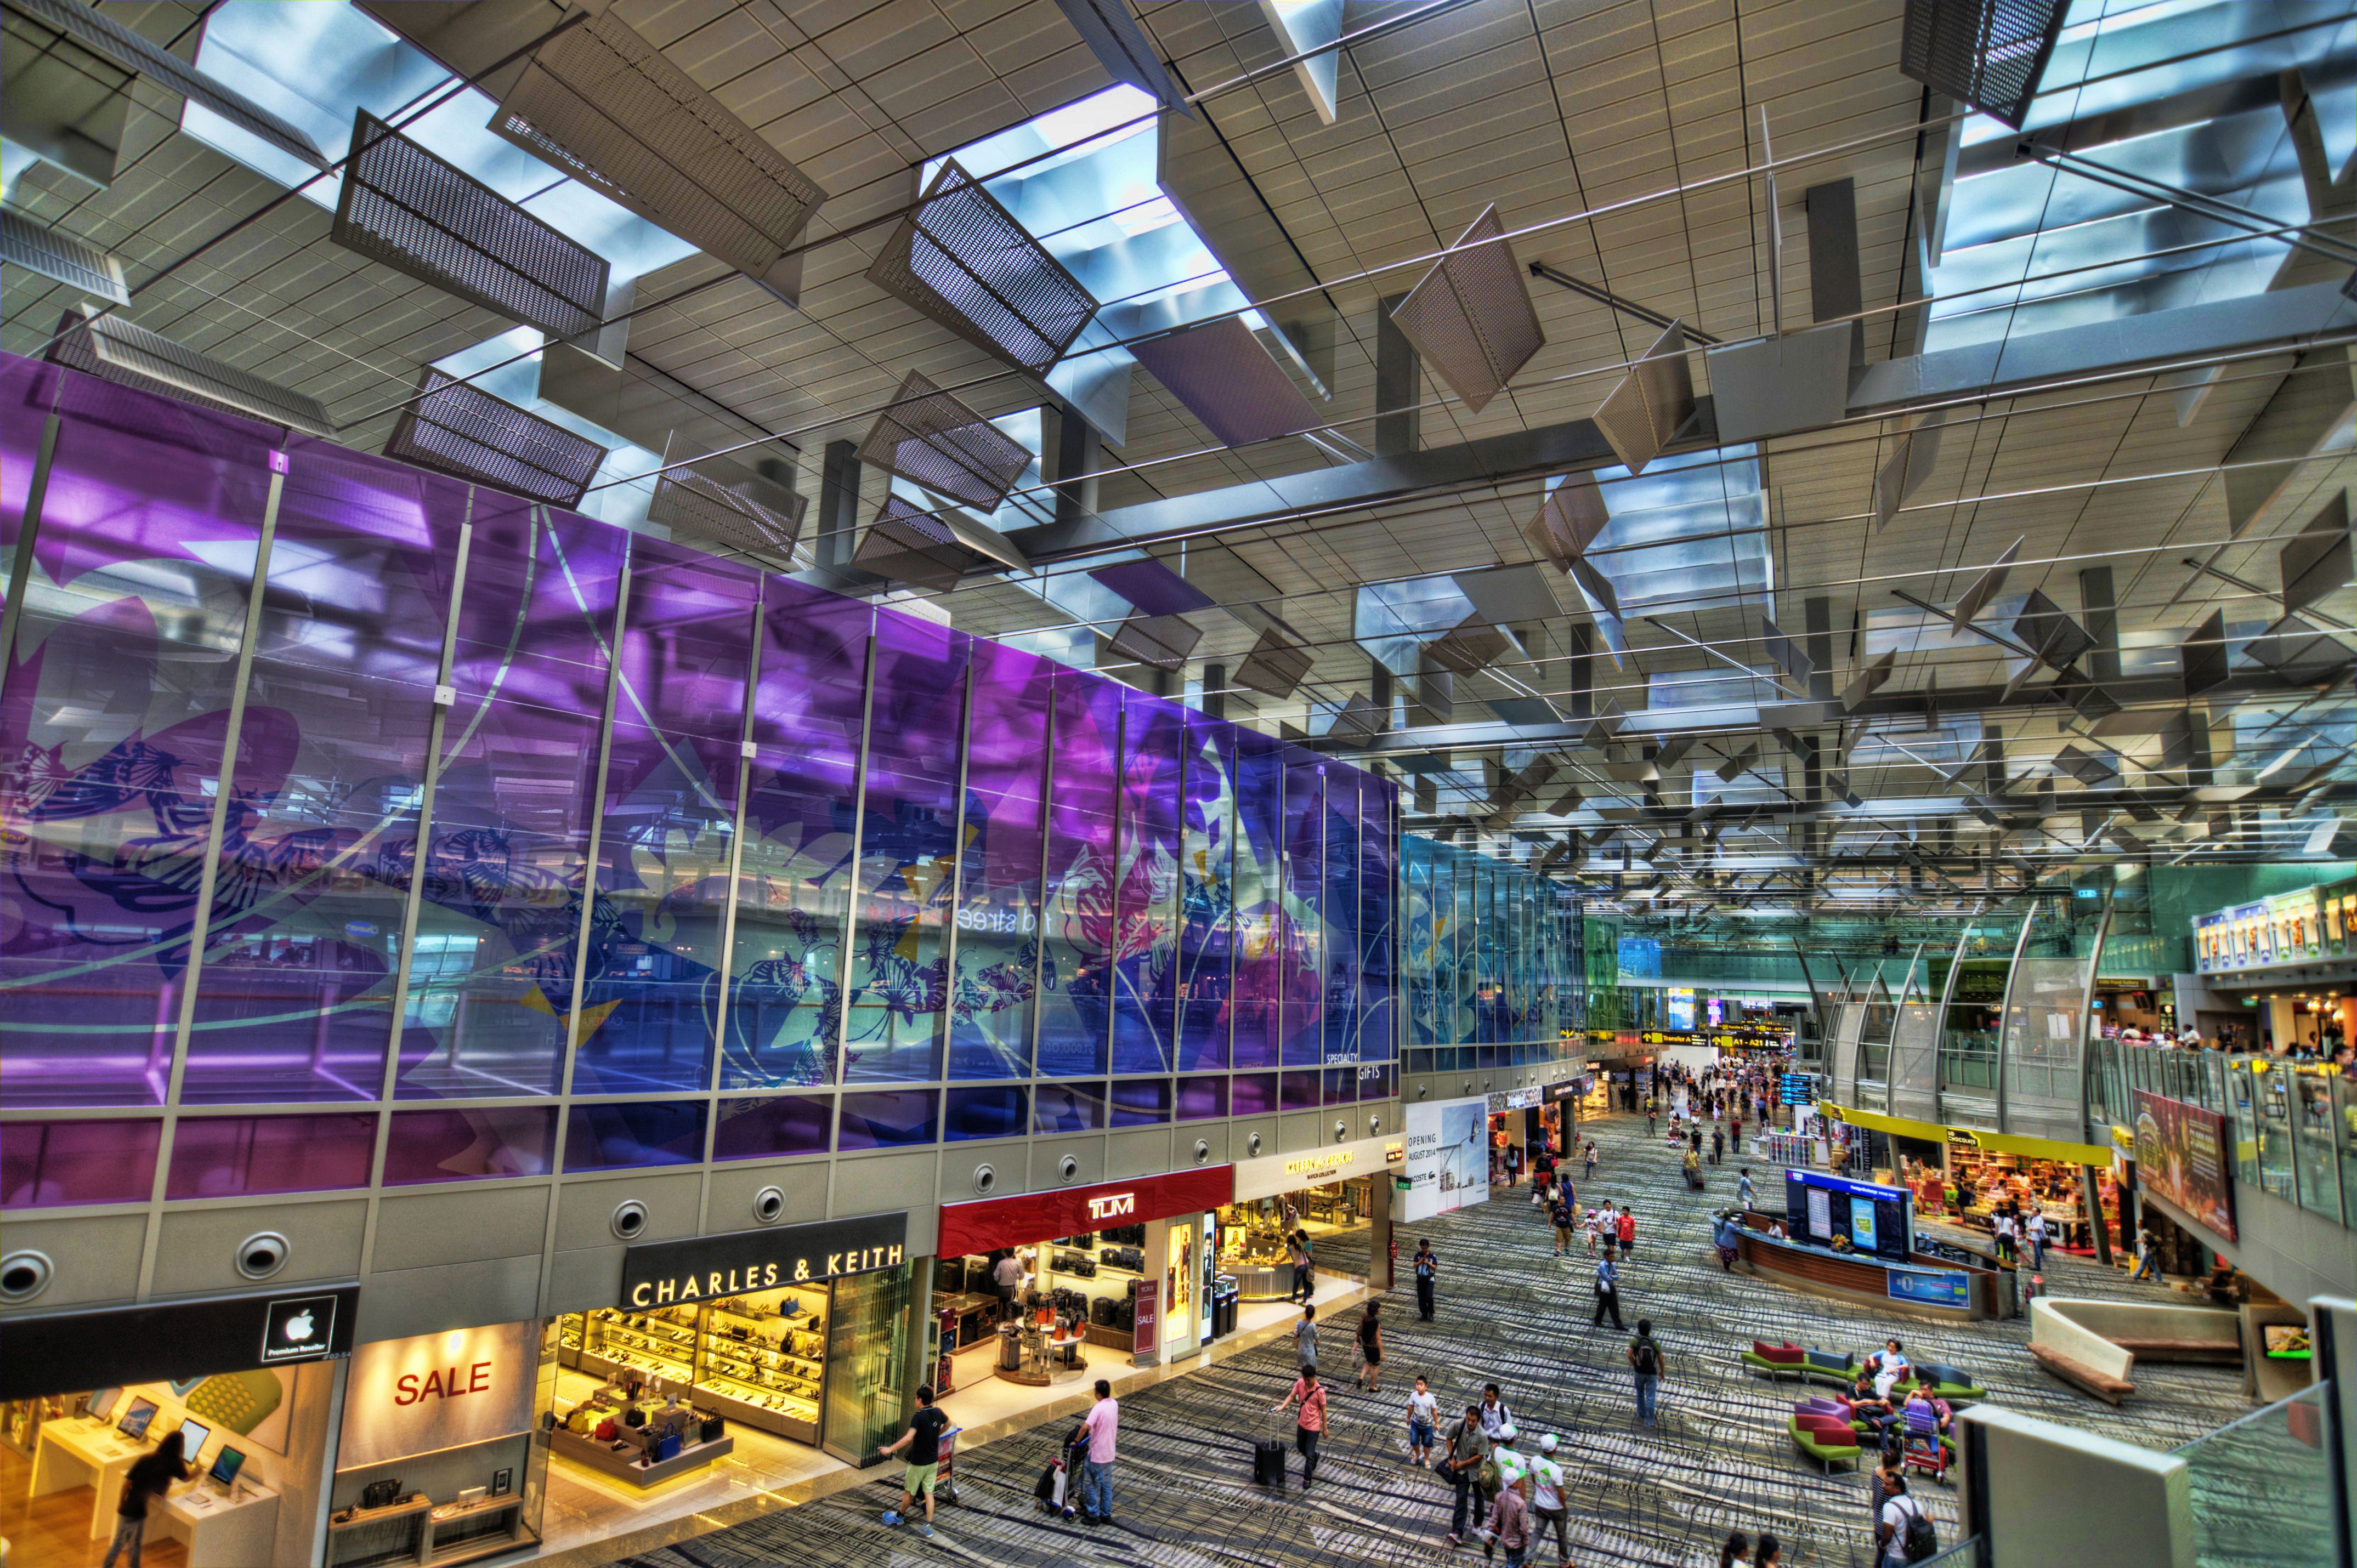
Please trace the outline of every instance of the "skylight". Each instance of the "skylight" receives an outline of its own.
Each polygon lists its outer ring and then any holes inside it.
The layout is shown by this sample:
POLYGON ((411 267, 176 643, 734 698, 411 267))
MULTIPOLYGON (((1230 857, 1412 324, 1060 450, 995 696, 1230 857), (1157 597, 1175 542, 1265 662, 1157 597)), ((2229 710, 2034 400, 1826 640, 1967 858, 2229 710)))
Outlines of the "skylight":
MULTIPOLYGON (((307 133, 334 160, 349 153, 356 109, 391 121, 454 84, 444 67, 345 0, 317 0, 295 5, 276 0, 228 0, 208 15, 195 64, 199 70, 268 108, 307 133)), ((496 101, 469 87, 401 130, 403 134, 607 259, 616 285, 694 255, 696 248, 613 203, 489 130, 496 101)), ((188 103, 181 127, 190 135, 331 210, 337 204, 340 182, 324 177, 306 186, 316 171, 192 102, 188 103)))

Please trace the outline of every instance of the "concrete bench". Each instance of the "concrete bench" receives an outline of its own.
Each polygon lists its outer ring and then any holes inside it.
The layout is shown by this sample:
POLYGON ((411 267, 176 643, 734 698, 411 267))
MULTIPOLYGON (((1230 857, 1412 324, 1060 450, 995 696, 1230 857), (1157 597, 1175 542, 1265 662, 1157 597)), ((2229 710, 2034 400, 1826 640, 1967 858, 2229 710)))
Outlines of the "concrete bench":
POLYGON ((2133 1382, 2101 1372, 2047 1346, 2032 1343, 2029 1348, 2033 1357, 2049 1372, 2114 1405, 2119 1404, 2136 1390, 2133 1382))

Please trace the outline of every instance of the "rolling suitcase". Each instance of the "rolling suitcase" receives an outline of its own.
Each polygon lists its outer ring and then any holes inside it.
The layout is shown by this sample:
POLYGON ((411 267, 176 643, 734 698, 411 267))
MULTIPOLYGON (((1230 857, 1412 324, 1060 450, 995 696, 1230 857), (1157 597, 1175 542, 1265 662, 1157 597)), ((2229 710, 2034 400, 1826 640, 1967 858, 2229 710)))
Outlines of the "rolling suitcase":
POLYGON ((1271 1487, 1281 1494, 1285 1491, 1286 1466, 1285 1445, 1275 1434, 1275 1424, 1273 1418, 1263 1439, 1254 1441, 1254 1484, 1271 1487))
POLYGON ((1106 1296, 1095 1298, 1092 1305, 1091 1321, 1098 1326, 1110 1327, 1114 1324, 1116 1307, 1115 1298, 1106 1296))

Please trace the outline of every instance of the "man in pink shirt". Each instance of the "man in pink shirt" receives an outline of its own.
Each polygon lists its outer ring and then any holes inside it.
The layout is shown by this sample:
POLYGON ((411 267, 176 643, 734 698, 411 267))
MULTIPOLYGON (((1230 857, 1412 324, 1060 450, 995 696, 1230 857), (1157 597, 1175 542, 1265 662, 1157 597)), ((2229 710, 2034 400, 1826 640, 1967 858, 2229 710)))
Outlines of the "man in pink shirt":
POLYGON ((1082 1425, 1088 1435, 1087 1459, 1082 1479, 1081 1504, 1082 1522, 1092 1525, 1111 1524, 1111 1472, 1115 1456, 1119 1412, 1117 1401, 1112 1397, 1110 1380, 1100 1378, 1094 1384, 1095 1401, 1082 1425))

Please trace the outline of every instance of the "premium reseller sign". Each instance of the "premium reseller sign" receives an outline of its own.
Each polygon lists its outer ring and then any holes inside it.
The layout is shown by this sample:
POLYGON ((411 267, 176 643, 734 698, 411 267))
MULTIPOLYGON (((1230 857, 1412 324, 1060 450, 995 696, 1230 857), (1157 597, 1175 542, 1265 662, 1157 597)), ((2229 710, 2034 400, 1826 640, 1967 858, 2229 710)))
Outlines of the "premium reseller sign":
POLYGON ((762 1291, 897 1266, 906 1260, 907 1214, 903 1211, 631 1247, 624 1257, 620 1305, 637 1309, 702 1301, 748 1292, 762 1291))

